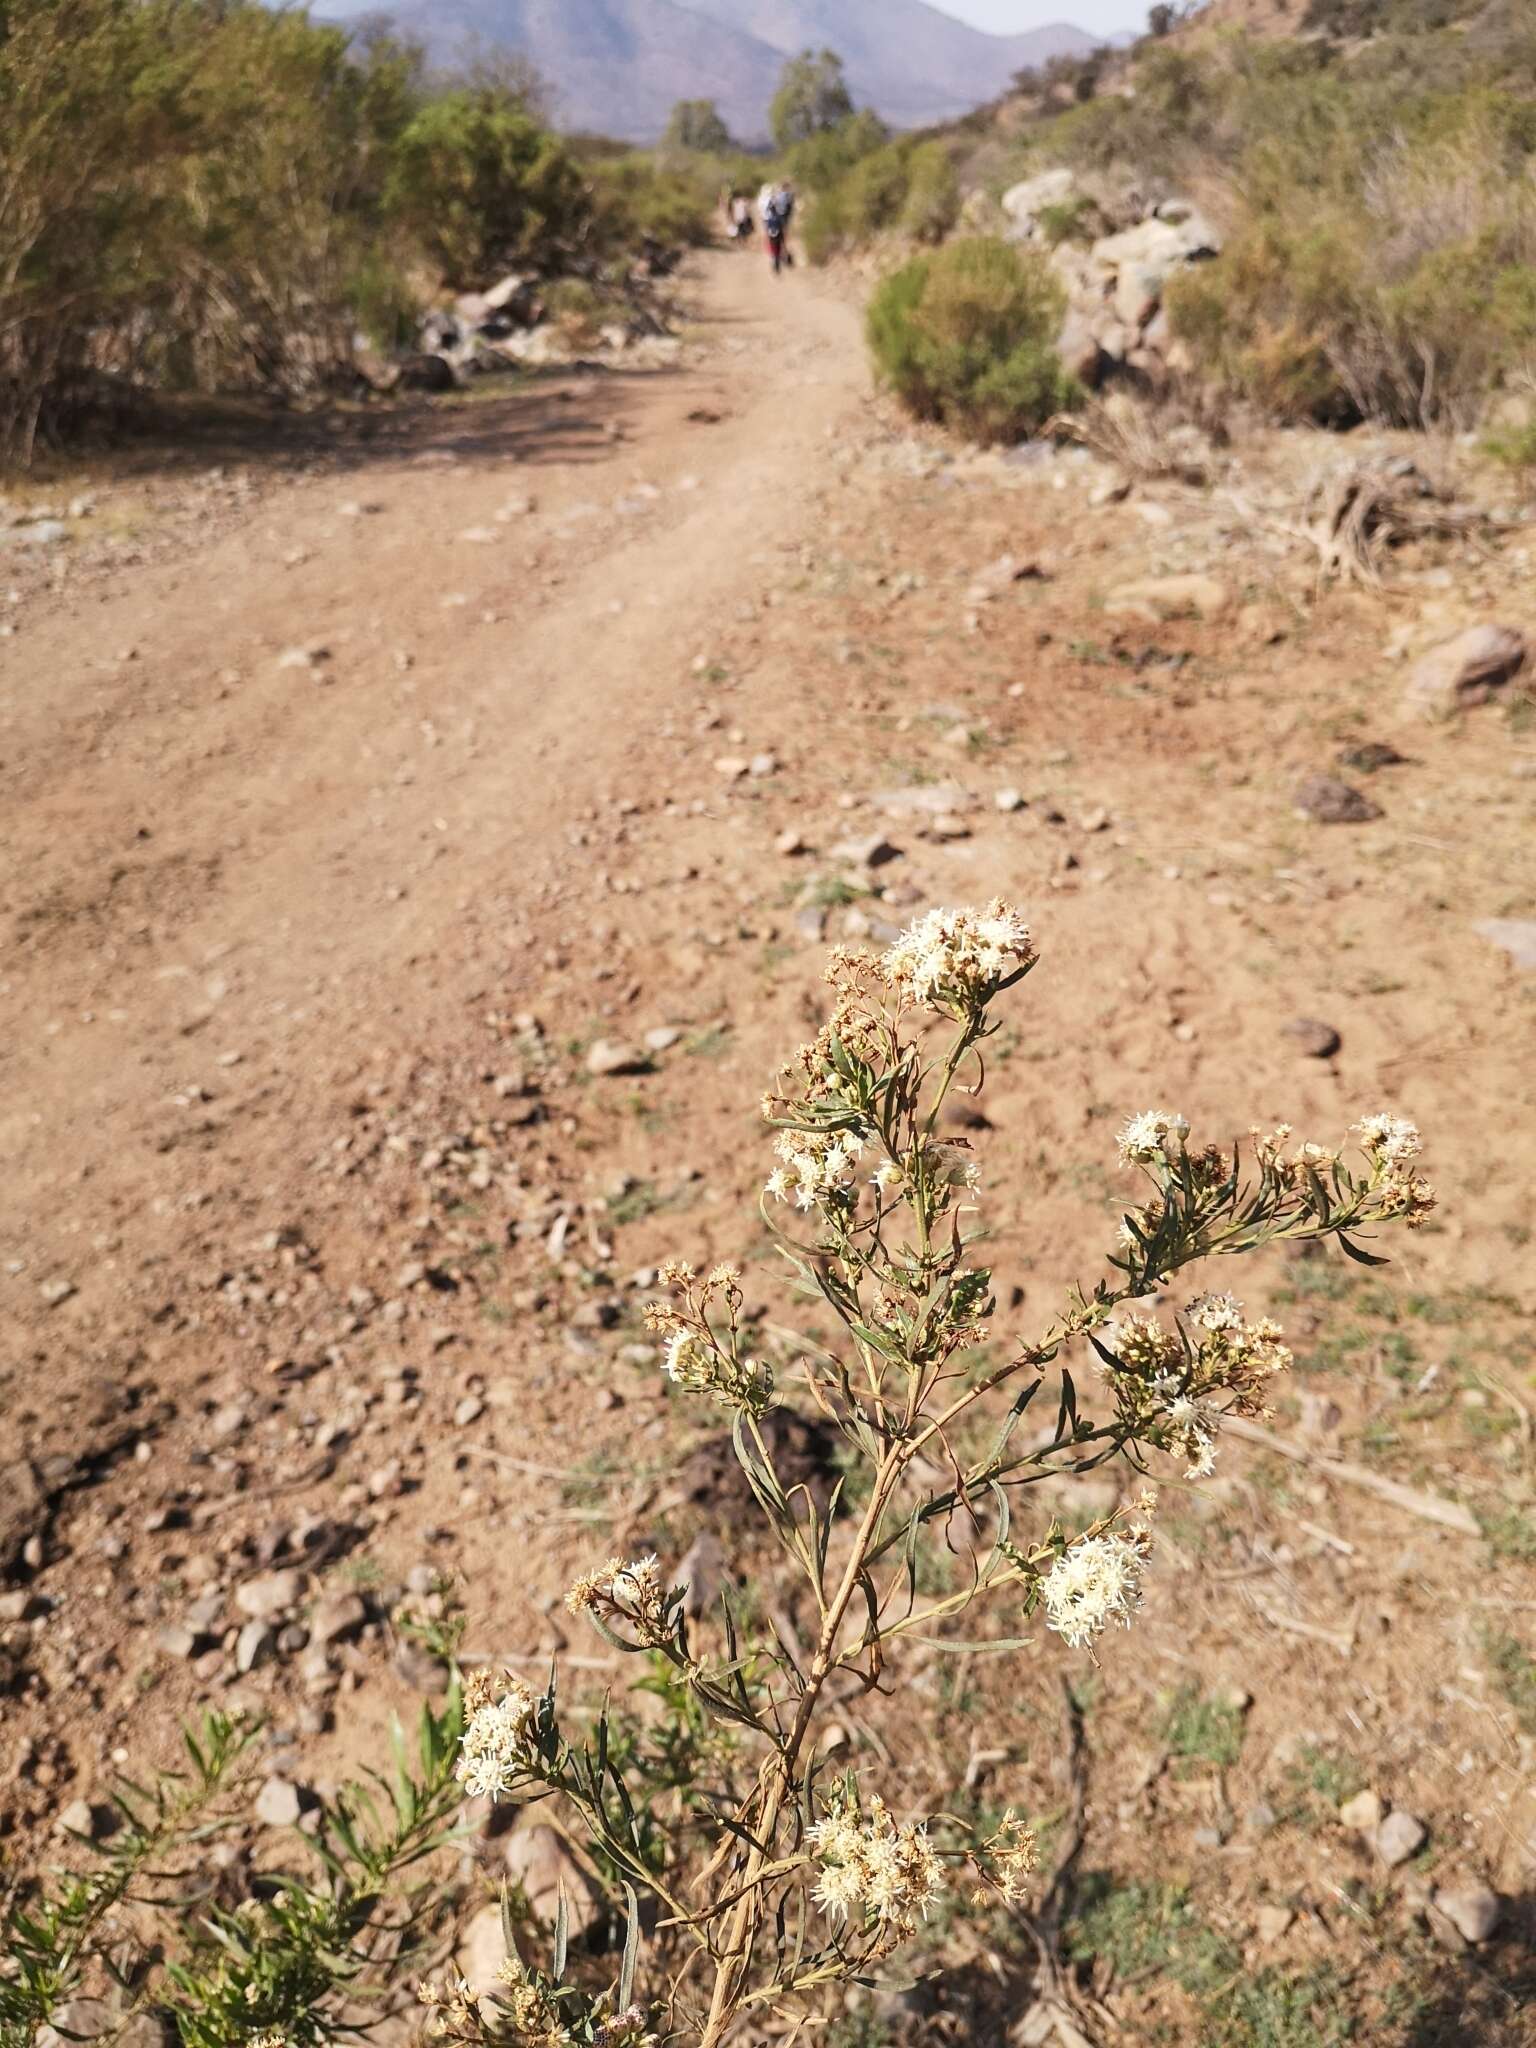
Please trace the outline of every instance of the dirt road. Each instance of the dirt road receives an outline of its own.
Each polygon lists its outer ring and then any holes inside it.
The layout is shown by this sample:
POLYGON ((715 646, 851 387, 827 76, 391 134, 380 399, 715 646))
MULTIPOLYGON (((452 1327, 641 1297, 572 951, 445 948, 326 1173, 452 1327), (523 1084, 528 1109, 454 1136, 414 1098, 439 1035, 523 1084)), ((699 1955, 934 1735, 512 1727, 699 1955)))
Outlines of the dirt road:
POLYGON ((119 578, 86 605, 63 606, 4 649, 6 814, 0 851, 14 933, 0 994, 7 1254, 25 1261, 24 1290, 65 1278, 80 1291, 73 1316, 104 1311, 121 1279, 99 1234, 185 1202, 186 1090, 217 1081, 218 1144, 195 1189, 204 1204, 279 1176, 342 1059, 386 1017, 397 1035, 429 1044, 441 1023, 444 963, 483 952, 488 987, 516 960, 532 911, 569 899, 572 943, 583 946, 591 902, 578 849, 582 821, 600 801, 653 795, 666 778, 666 727, 724 621, 762 604, 806 535, 826 441, 857 409, 866 387, 852 311, 743 257, 709 261, 697 286, 704 369, 566 380, 550 393, 416 416, 387 451, 347 453, 274 492, 204 554, 119 578))
MULTIPOLYGON (((1268 1258, 1239 1283, 1286 1324, 1299 1361, 1277 1421, 1332 1478, 1233 1444, 1207 1487, 1167 1478, 1155 1583, 1132 1646, 1095 1676, 1091 1858, 1154 1884, 1186 1866, 1200 1907, 1246 1943, 1267 1901, 1307 1900, 1282 1961, 1330 1970, 1330 1900, 1381 1876, 1323 1791, 1364 1782, 1425 1818, 1441 1874, 1529 1894, 1533 1861, 1522 1578, 1533 1537, 1530 979, 1478 926, 1536 918, 1531 720, 1517 700, 1430 729, 1402 714, 1402 656, 1483 618, 1530 629, 1528 529, 1492 548, 1404 551, 1387 592, 1319 591, 1279 526, 1308 473, 1341 457, 1326 435, 1252 437, 1195 481, 1117 479, 1075 450, 960 451, 906 425, 870 392, 854 306, 827 282, 720 252, 688 281, 697 314, 673 369, 587 371, 323 431, 102 491, 125 546, 9 607, 0 646, 0 1318, 0 1577, 11 1576, 0 1653, 22 1752, 0 1791, 0 1830, 34 1842, 125 1742, 164 1753, 184 1712, 242 1698, 268 1714, 287 1769, 323 1775, 358 1762, 423 1669, 395 1625, 401 1589, 453 1578, 476 1651, 607 1680, 558 1605, 574 1571, 625 1545, 680 1558, 702 1529, 736 1544, 747 1515, 711 1414, 673 1396, 639 1315, 661 1256, 735 1257, 771 1318, 784 1308, 755 1208, 766 1156, 753 1108, 772 1067, 820 1020, 826 944, 885 935, 923 905, 1009 895, 1027 908, 1044 956, 995 1047, 978 1149, 1008 1341, 1043 1329, 1070 1282, 1093 1283, 1125 1202, 1112 1142, 1119 1116, 1165 1103, 1222 1141, 1258 1121, 1336 1143, 1356 1116, 1391 1106, 1423 1124, 1443 1211, 1385 1270, 1268 1258), (1168 1758, 1168 1698, 1251 1696, 1206 1812, 1168 1758), (1341 1463, 1457 1498, 1496 1535, 1456 1534, 1336 1477, 1341 1463), (274 1564, 302 1572, 303 1597, 253 1648, 240 1595, 274 1564), (368 1618, 335 1644, 304 1646, 316 1596, 361 1588, 368 1618), (1359 786, 1352 823, 1299 816, 1297 786, 1322 772, 1359 786), (1124 602, 1146 576, 1200 579, 1200 604, 1124 602)), ((1040 1816, 1060 1804, 1049 1747, 1064 1659, 1052 1648, 966 1696, 1008 1758, 988 1796, 1040 1816)), ((934 1718, 894 1722, 876 1744, 891 1798, 936 1811, 959 1783, 933 1672, 934 1718)), ((1372 1930, 1350 2015, 1423 1972, 1372 1930)), ((1489 1976, 1493 2042, 1517 2002, 1489 1976)), ((1128 2018, 1165 2022, 1166 1983, 1128 2018)))

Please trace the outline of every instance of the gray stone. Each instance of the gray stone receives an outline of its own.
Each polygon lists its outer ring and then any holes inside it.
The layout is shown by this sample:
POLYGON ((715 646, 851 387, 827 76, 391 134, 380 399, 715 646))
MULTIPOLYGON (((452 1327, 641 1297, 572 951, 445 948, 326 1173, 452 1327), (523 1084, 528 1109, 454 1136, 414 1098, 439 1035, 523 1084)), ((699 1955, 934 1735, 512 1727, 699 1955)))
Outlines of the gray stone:
POLYGON ((161 1628, 156 1634, 156 1645, 161 1654, 174 1660, 186 1661, 196 1653, 198 1637, 189 1627, 172 1625, 161 1628))
POLYGON ((273 1775, 264 1782, 254 1803, 253 1809, 256 1820, 268 1827, 288 1827, 296 1825, 302 1811, 302 1801, 298 1788, 289 1781, 273 1775))
POLYGON ((1194 573, 1136 580, 1116 588, 1105 601, 1106 616, 1129 614, 1145 618, 1151 623, 1191 616, 1204 620, 1220 619, 1232 610, 1234 601, 1230 587, 1218 579, 1204 574, 1194 573))
POLYGON ((1438 1889, 1433 1893, 1433 1905, 1469 1944, 1479 1945, 1490 1940, 1499 1927, 1503 1911, 1503 1900, 1487 1886, 1473 1886, 1438 1889))
POLYGON ((1396 1809, 1382 1821, 1376 1832, 1375 1843, 1377 1854, 1388 1867, 1395 1867, 1405 1862, 1418 1852, 1427 1839, 1428 1831, 1424 1823, 1406 1810, 1396 1809))
POLYGON ((1383 1802, 1377 1792, 1368 1789, 1354 1795, 1340 1805, 1339 1816, 1344 1826, 1369 1835, 1380 1826, 1384 1813, 1383 1802))
POLYGON ((544 1922, 553 1924, 563 1890, 572 1936, 578 1936, 590 1930, 601 1916, 602 1908, 591 1881, 563 1837, 548 1825, 520 1826, 508 1837, 504 1861, 509 1878, 521 1887, 533 1912, 544 1922))
POLYGON ((1381 808, 1351 785, 1334 776, 1315 774, 1305 779, 1298 788, 1293 800, 1295 809, 1302 815, 1323 824, 1366 823, 1384 816, 1381 808))
POLYGON ((93 1841, 98 1838, 99 1830, 97 1816, 90 1802, 83 1798, 77 1798, 69 1803, 59 1814, 55 1826, 55 1832, 61 1835, 80 1836, 93 1841))
POLYGON ((303 1599, 306 1587, 306 1574, 294 1568, 286 1568, 266 1573, 247 1581, 237 1588, 234 1595, 235 1604, 241 1613, 258 1620, 271 1620, 290 1613, 303 1599))
POLYGON ((886 816, 919 818, 962 813, 976 808, 977 799, 966 789, 955 783, 941 782, 887 791, 875 795, 872 800, 877 810, 886 816))
POLYGON ((51 2022, 40 2029, 35 2037, 35 2048, 68 2048, 71 2043, 89 2039, 97 2039, 115 2032, 120 2016, 104 1999, 77 1996, 64 2002, 55 2009, 51 2022))
POLYGON ((1075 174, 1068 168, 1058 167, 1046 170, 1016 184, 1002 194, 1001 206, 1011 225, 1013 239, 1030 238, 1035 233, 1038 216, 1048 208, 1065 204, 1077 194, 1078 188, 1075 174))
POLYGON ((1527 971, 1536 970, 1536 920, 1492 919, 1476 922, 1471 929, 1508 954, 1517 968, 1527 971))
POLYGON ((47 1525, 51 1503, 49 1494, 36 1467, 23 1458, 0 1469, 0 1577, 13 1576, 22 1562, 25 1549, 47 1525))
POLYGON ((1339 1032, 1328 1023, 1315 1019, 1297 1018, 1282 1026, 1283 1035, 1294 1043, 1299 1051, 1307 1056, 1326 1059, 1334 1056, 1340 1050, 1342 1042, 1339 1032))
POLYGON ((275 1650, 276 1633, 267 1623, 254 1619, 247 1622, 240 1631, 236 1642, 235 1657, 237 1672, 242 1675, 248 1674, 270 1659, 275 1650))
POLYGON ((831 858, 872 869, 882 866, 902 857, 901 850, 883 834, 876 833, 860 839, 844 841, 830 850, 831 858))
POLYGON ((1408 710, 1433 719, 1448 719, 1461 710, 1486 702, 1525 667, 1529 644, 1519 629, 1495 624, 1472 626, 1429 651, 1413 666, 1404 699, 1408 710))
POLYGON ((586 1065, 588 1073, 596 1077, 608 1077, 640 1074, 648 1070, 649 1062, 643 1051, 621 1042, 603 1039, 594 1043, 587 1054, 586 1065))
POLYGON ((481 1909, 466 1926, 459 1940, 457 1969, 477 1998, 487 1996, 501 1987, 500 1968, 508 1959, 500 1906, 490 1905, 481 1909))
POLYGON ((317 1602, 310 1618, 309 1639, 315 1645, 321 1647, 354 1637, 367 1622, 367 1609, 362 1597, 354 1591, 327 1594, 317 1602))
POLYGON ((698 1618, 711 1611, 718 1601, 724 1583, 726 1563, 723 1547, 713 1531, 704 1530, 694 1541, 677 1566, 677 1581, 684 1589, 684 1610, 691 1618, 698 1618))

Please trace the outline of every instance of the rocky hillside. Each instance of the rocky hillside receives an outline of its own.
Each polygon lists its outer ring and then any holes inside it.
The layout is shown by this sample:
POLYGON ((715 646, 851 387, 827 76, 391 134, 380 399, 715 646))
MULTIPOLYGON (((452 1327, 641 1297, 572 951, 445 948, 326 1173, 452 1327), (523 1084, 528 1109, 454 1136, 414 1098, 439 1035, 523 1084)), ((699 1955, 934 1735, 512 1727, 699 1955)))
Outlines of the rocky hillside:
MULTIPOLYGON (((920 0, 401 0, 391 11, 398 28, 422 41, 437 60, 452 60, 468 46, 517 50, 530 58, 555 89, 561 126, 653 141, 660 133, 673 103, 684 97, 713 97, 736 135, 748 142, 766 135, 768 106, 785 56, 810 45, 834 47, 845 59, 856 96, 902 126, 952 119, 999 94, 1017 69, 1093 48, 1093 37, 1063 23, 1008 37, 983 34, 920 0)), ((371 0, 332 0, 320 10, 339 21, 377 12, 371 0)))

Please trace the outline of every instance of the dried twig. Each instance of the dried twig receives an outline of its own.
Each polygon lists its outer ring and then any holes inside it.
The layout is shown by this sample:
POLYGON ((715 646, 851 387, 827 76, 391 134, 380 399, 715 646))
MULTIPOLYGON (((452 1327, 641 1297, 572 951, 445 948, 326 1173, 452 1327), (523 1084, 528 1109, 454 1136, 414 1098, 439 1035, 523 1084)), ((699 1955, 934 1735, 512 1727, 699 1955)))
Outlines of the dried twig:
POLYGON ((1314 1453, 1238 1416, 1225 1417, 1223 1432, 1292 1461, 1309 1466, 1325 1476, 1369 1492, 1405 1512, 1469 1536, 1480 1536, 1479 1524, 1469 1509, 1438 1495, 1408 1487, 1355 1464, 1314 1453))

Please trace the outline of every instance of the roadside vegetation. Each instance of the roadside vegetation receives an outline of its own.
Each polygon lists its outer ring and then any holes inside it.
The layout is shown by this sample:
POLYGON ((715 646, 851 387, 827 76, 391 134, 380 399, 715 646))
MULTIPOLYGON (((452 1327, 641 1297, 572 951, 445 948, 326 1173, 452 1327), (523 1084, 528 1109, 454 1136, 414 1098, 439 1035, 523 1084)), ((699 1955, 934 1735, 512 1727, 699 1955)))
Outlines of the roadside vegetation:
POLYGON ((430 77, 419 50, 375 26, 350 31, 244 0, 6 0, 0 25, 0 460, 27 461, 38 444, 150 391, 246 390, 296 397, 355 381, 355 335, 384 350, 406 343, 433 292, 484 287, 505 274, 612 280, 651 245, 679 246, 707 235, 716 167, 687 151, 660 157, 579 146, 553 132, 535 79, 515 62, 482 62, 455 79, 430 77))

